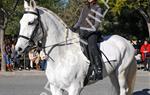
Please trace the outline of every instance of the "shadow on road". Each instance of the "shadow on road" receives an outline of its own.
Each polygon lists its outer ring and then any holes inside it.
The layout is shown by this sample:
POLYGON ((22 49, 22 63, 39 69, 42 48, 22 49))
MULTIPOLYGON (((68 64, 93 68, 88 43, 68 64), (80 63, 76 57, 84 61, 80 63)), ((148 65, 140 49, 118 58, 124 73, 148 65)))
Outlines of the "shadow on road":
POLYGON ((150 95, 150 89, 143 89, 142 91, 138 91, 133 93, 133 95, 150 95))

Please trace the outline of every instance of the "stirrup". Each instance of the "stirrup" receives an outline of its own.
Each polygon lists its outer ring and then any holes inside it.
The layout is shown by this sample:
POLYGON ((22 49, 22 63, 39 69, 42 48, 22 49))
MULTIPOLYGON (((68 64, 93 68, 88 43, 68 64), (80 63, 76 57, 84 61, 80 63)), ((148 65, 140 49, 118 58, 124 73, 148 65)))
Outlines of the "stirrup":
POLYGON ((102 68, 97 67, 96 66, 94 70, 95 74, 96 80, 102 80, 103 79, 102 68))

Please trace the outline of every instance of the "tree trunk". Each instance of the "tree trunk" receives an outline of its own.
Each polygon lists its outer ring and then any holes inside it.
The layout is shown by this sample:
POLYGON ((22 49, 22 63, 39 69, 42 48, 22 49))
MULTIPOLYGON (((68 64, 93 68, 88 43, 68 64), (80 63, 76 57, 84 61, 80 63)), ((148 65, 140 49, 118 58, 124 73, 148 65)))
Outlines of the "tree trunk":
POLYGON ((4 43, 3 45, 4 37, 4 31, 0 26, 0 34, 1 46, 1 59, 2 57, 1 61, 2 59, 1 66, 1 71, 6 71, 6 64, 5 63, 3 53, 4 55, 4 43))
POLYGON ((1 4, 2 4, 0 0, 0 2, 1 3, 0 6, 0 44, 1 48, 0 46, 1 50, 1 59, 2 57, 1 61, 2 59, 1 66, 1 71, 6 71, 6 64, 5 63, 3 53, 4 55, 4 42, 3 44, 4 38, 4 30, 6 26, 7 21, 7 17, 5 17, 5 10, 2 9, 2 5, 1 4))
POLYGON ((150 18, 142 9, 138 9, 138 10, 140 13, 144 18, 147 24, 149 35, 150 38, 150 24, 149 20, 150 22, 150 18))

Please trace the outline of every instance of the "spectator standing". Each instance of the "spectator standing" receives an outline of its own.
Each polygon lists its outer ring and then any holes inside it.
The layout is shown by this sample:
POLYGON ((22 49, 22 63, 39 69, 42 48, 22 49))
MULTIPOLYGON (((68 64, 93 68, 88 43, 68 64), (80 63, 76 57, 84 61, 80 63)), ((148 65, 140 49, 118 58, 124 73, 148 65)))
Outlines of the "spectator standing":
POLYGON ((141 47, 140 51, 142 55, 142 59, 144 63, 144 70, 145 72, 148 68, 150 72, 150 43, 149 45, 148 40, 145 40, 143 45, 141 47), (147 69, 147 65, 148 63, 148 67, 147 69))
POLYGON ((17 58, 17 51, 15 49, 15 44, 14 42, 11 46, 11 50, 12 54, 11 52, 11 58, 14 65, 14 69, 18 69, 19 67, 19 58, 17 58))
POLYGON ((134 36, 131 41, 131 43, 133 46, 135 50, 135 58, 137 62, 137 65, 138 69, 141 68, 141 64, 142 60, 141 57, 140 48, 136 37, 134 36))
POLYGON ((40 57, 41 61, 40 62, 42 72, 43 71, 45 71, 47 64, 47 54, 46 56, 43 50, 41 50, 40 53, 40 57))
POLYGON ((13 64, 11 58, 11 52, 12 54, 11 49, 11 44, 9 39, 6 43, 5 48, 5 53, 3 55, 5 59, 6 65, 8 71, 13 71, 13 64))
POLYGON ((136 36, 135 38, 134 36, 131 41, 131 43, 133 46, 135 50, 135 54, 136 56, 139 52, 140 47, 139 46, 137 40, 136 36))
POLYGON ((39 65, 40 57, 39 52, 38 52, 36 47, 34 48, 32 48, 29 52, 28 56, 29 56, 30 63, 30 67, 32 70, 34 66, 34 62, 35 63, 37 71, 38 70, 40 69, 39 65))

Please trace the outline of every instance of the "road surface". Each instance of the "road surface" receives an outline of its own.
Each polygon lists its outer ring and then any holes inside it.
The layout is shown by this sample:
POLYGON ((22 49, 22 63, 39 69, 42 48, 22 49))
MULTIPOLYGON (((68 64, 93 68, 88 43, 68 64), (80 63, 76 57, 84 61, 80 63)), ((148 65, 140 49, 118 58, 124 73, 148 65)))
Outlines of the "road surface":
MULTIPOLYGON (((45 87, 49 88, 48 87, 48 84, 46 87, 47 81, 47 79, 44 73, 45 72, 35 71, 16 71, 18 72, 9 73, 11 72, 4 73, 0 72, 0 95, 51 95, 51 93, 45 87)), ((82 95, 111 95, 112 87, 110 83, 109 78, 107 78, 103 80, 91 85, 84 88, 81 94, 82 95)), ((150 95, 150 72, 140 71, 138 71, 135 86, 134 91, 134 95, 150 95)))

